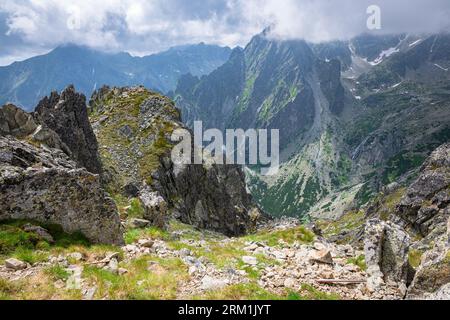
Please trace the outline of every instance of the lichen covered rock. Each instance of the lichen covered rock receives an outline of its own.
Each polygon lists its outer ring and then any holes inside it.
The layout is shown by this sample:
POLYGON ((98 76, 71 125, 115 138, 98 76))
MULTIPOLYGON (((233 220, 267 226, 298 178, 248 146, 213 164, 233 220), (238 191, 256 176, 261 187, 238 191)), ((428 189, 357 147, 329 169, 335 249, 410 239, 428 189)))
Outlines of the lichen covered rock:
POLYGON ((447 143, 435 150, 422 167, 418 178, 409 187, 397 208, 397 215, 405 222, 413 227, 421 236, 435 239, 446 232, 446 225, 450 212, 450 143, 447 143))
POLYGON ((121 226, 116 206, 102 188, 98 176, 78 167, 76 163, 70 160, 65 153, 57 149, 39 148, 11 137, 0 136, 0 220, 13 219, 23 219, 60 225, 67 233, 81 232, 93 243, 122 244, 123 240, 121 226))
POLYGON ((447 232, 435 241, 433 248, 425 253, 419 266, 413 281, 408 291, 408 299, 426 298, 433 295, 443 300, 444 295, 446 300, 450 299, 450 292, 449 288, 450 280, 450 219, 448 219, 447 232))
POLYGON ((148 219, 152 225, 156 226, 160 228, 165 229, 169 221, 170 215, 169 215, 167 202, 156 192, 152 192, 145 189, 141 191, 139 198, 143 205, 145 211, 144 214, 144 218, 148 219))
POLYGON ((0 135, 10 135, 18 137, 23 137, 27 136, 31 134, 36 130, 38 126, 31 115, 19 108, 11 104, 8 104, 0 108, 0 135))
POLYGON ((368 283, 372 286, 371 289, 375 290, 380 286, 389 281, 406 285, 408 277, 409 264, 408 261, 408 252, 410 244, 410 236, 398 226, 388 222, 381 221, 377 219, 371 219, 366 224, 364 238, 364 243, 365 259, 367 266, 367 272, 370 277, 368 283))

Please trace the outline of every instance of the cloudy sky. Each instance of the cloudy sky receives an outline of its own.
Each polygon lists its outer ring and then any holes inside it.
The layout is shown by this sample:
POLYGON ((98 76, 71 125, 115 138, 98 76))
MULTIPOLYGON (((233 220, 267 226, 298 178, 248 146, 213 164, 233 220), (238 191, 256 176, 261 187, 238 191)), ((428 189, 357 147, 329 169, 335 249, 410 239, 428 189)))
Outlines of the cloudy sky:
POLYGON ((175 45, 203 42, 231 46, 245 46, 251 37, 270 25, 274 25, 272 36, 282 39, 303 38, 312 41, 324 41, 334 39, 345 39, 369 30, 366 22, 368 18, 367 9, 370 5, 378 5, 381 10, 381 33, 398 33, 402 32, 421 33, 437 32, 443 30, 450 30, 450 0, 188 0, 7 0, 0 0, 0 65, 4 65, 48 51, 61 44, 70 42, 80 44, 107 51, 126 51, 138 56, 161 51, 175 45))

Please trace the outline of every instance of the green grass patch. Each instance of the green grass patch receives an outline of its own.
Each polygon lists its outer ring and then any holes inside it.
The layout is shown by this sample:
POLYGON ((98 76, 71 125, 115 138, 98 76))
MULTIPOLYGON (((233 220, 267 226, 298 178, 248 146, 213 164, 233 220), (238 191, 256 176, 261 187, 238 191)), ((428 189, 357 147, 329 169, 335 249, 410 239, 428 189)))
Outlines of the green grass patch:
POLYGON ((367 266, 365 260, 365 256, 363 255, 359 255, 361 256, 350 258, 347 261, 348 264, 353 264, 359 267, 362 271, 366 271, 367 270, 367 266))
POLYGON ((45 269, 45 273, 51 277, 54 281, 61 280, 65 281, 69 278, 70 274, 65 268, 59 265, 55 265, 45 269))
POLYGON ((177 258, 172 258, 162 259, 155 257, 145 256, 134 260, 127 264, 121 265, 129 271, 124 275, 118 275, 92 266, 85 268, 84 275, 87 279, 96 283, 98 288, 96 298, 106 297, 114 300, 118 299, 123 300, 160 300, 176 299, 179 284, 188 279, 187 269, 183 262, 177 258))
POLYGON ((127 231, 124 236, 125 241, 127 244, 131 244, 142 238, 149 238, 154 239, 169 240, 170 238, 170 234, 166 231, 156 227, 148 227, 150 228, 142 229, 132 229, 127 231))
POLYGON ((19 220, 8 220, 0 223, 0 261, 10 257, 14 257, 22 261, 32 264, 42 262, 47 260, 51 251, 61 251, 74 246, 90 247, 89 241, 80 233, 69 234, 65 233, 61 227, 56 225, 37 223, 33 221, 19 220), (52 236, 55 242, 51 244, 44 240, 40 239, 38 235, 32 232, 25 232, 23 228, 28 223, 41 226, 47 230, 52 236))
POLYGON ((138 198, 134 198, 130 200, 130 206, 128 210, 127 211, 127 216, 130 218, 142 218, 144 215, 145 211, 140 200, 138 198))
POLYGON ((46 261, 48 258, 48 253, 41 251, 37 251, 33 249, 23 248, 24 247, 20 247, 16 249, 12 255, 15 258, 30 264, 32 265, 38 263, 46 261))
POLYGON ((271 246, 278 246, 281 239, 291 245, 296 241, 304 243, 310 243, 314 241, 315 235, 309 230, 305 226, 300 226, 295 228, 285 230, 281 230, 266 232, 263 231, 256 234, 246 236, 241 239, 245 241, 264 242, 271 246))
POLYGON ((300 294, 302 298, 301 300, 341 300, 341 297, 337 294, 331 294, 323 292, 319 290, 318 290, 312 286, 307 284, 303 284, 301 288, 301 290, 300 294))
POLYGON ((423 252, 419 250, 414 249, 410 249, 408 255, 408 259, 409 263, 413 268, 417 269, 419 266, 420 265, 423 254, 423 252))

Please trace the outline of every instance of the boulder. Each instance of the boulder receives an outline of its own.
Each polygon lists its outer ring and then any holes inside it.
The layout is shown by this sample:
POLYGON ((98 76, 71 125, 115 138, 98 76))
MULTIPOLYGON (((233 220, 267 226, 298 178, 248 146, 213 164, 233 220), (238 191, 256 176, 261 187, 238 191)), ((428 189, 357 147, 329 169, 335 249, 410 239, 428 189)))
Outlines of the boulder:
POLYGON ((330 251, 326 249, 321 249, 323 250, 320 250, 313 252, 310 260, 313 262, 327 264, 332 265, 334 264, 332 256, 330 251))
POLYGON ((165 229, 167 226, 170 217, 169 215, 167 202, 156 192, 152 192, 145 189, 140 192, 139 198, 144 208, 144 218, 148 220, 153 225, 165 229))
POLYGON ((148 227, 151 223, 149 220, 134 218, 133 218, 129 220, 128 225, 132 228, 141 229, 139 228, 144 228, 148 227))
POLYGON ((119 268, 118 265, 118 260, 116 258, 112 258, 109 262, 103 269, 112 273, 118 273, 119 268))
POLYGON ((68 257, 78 262, 84 260, 84 257, 82 253, 78 252, 73 252, 68 255, 68 257))
POLYGON ((364 242, 365 260, 368 268, 367 272, 369 275, 369 281, 375 289, 385 282, 390 281, 397 283, 407 283, 409 266, 408 259, 408 254, 410 243, 410 236, 398 226, 390 222, 386 222, 376 219, 372 219, 367 222, 365 227, 364 242))
POLYGON ((257 258, 252 256, 243 256, 242 259, 243 262, 248 265, 253 266, 257 265, 258 263, 257 258))
POLYGON ((10 259, 5 260, 5 267, 8 269, 15 270, 15 271, 19 270, 23 270, 27 268, 27 264, 26 263, 14 258, 10 258, 10 259))
POLYGON ((152 248, 154 244, 154 241, 150 239, 140 239, 138 242, 138 243, 141 247, 148 248, 152 248))
POLYGON ((31 232, 36 234, 42 239, 50 243, 54 243, 54 239, 53 238, 46 229, 43 228, 43 227, 31 225, 32 224, 28 224, 23 227, 23 230, 27 232, 31 232))
POLYGON ((200 289, 205 290, 217 290, 226 287, 229 283, 230 282, 226 279, 215 278, 208 276, 206 276, 202 279, 200 289))
POLYGON ((9 135, 21 138, 31 135, 38 127, 31 114, 30 114, 15 106, 11 104, 8 104, 0 108, 0 135, 9 135))
POLYGON ((123 237, 121 223, 115 203, 102 188, 98 176, 78 167, 76 163, 72 161, 61 150, 36 147, 12 137, 0 137, 0 220, 13 219, 24 219, 60 225, 64 231, 70 233, 81 232, 93 243, 115 244, 119 245, 123 243, 123 237))

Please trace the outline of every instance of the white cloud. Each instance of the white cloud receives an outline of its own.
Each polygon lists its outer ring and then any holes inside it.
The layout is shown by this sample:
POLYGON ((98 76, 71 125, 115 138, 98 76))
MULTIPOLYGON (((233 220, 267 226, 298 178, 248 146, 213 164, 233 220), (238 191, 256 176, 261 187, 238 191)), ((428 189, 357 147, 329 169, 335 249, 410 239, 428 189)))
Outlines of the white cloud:
MULTIPOLYGON (((366 31, 366 8, 372 4, 380 5, 382 12, 382 33, 405 32, 434 32, 449 27, 450 5, 449 0, 395 0, 338 0, 162 0, 22 0, 2 0, 0 4, 0 17, 6 17, 4 21, 0 18, 0 24, 6 24, 6 29, 0 40, 4 37, 16 38, 30 47, 51 48, 63 43, 71 42, 105 50, 120 50, 144 54, 159 51, 175 45, 199 42, 204 42, 230 46, 245 45, 251 37, 269 25, 274 25, 272 36, 284 39, 302 38, 312 41, 321 41, 348 38, 366 31)), ((8 55, 0 48, 0 57, 8 55)))

